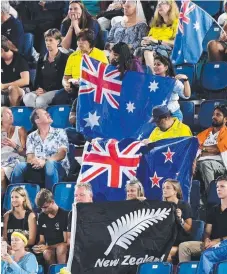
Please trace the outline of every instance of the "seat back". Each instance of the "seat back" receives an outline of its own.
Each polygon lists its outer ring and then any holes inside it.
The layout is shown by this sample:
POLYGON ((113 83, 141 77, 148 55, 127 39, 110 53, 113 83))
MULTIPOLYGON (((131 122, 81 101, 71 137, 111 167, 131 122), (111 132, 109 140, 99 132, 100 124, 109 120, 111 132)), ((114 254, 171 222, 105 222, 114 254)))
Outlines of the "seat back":
POLYGON ((25 128, 27 132, 31 130, 32 128, 32 124, 30 120, 30 116, 33 110, 34 109, 30 107, 20 106, 18 107, 11 107, 11 110, 13 114, 14 120, 14 126, 21 126, 25 128))
POLYGON ((44 274, 44 270, 42 265, 38 265, 38 274, 44 274))
POLYGON ((177 274, 196 274, 197 270, 198 262, 194 261, 192 262, 183 262, 178 264, 177 269, 177 274))
POLYGON ((48 270, 48 274, 58 274, 63 267, 66 267, 66 264, 52 264, 54 265, 50 265, 48 270))
POLYGON ((69 115, 71 108, 71 106, 67 105, 61 105, 57 106, 51 106, 47 108, 47 110, 53 120, 52 127, 57 128, 66 128, 71 126, 69 122, 69 115))
POLYGON ((215 268, 215 272, 213 273, 218 274, 226 274, 227 272, 227 260, 223 261, 217 264, 215 268))
POLYGON ((171 274, 173 269, 173 265, 171 263, 163 262, 146 262, 148 263, 143 263, 138 266, 137 270, 137 274, 154 274, 152 273, 159 274, 171 274))
POLYGON ((7 211, 11 209, 11 191, 16 187, 21 187, 25 188, 28 194, 29 199, 31 203, 33 209, 36 210, 37 208, 37 206, 35 204, 35 199, 36 195, 40 190, 40 186, 36 184, 24 183, 22 184, 11 184, 7 186, 6 192, 4 198, 3 205, 3 209, 7 211))
POLYGON ((216 40, 220 37, 221 29, 217 24, 215 21, 212 26, 204 38, 203 43, 203 48, 204 52, 207 52, 207 47, 208 43, 212 40, 216 40))
POLYGON ((54 195, 54 199, 58 206, 68 211, 72 210, 72 205, 74 201, 74 188, 76 184, 77 183, 67 182, 63 182, 55 184, 54 185, 52 191, 54 195))
POLYGON ((196 1, 195 3, 200 7, 203 9, 212 16, 213 16, 217 15, 221 10, 222 12, 222 5, 223 5, 222 1, 217 1, 219 0, 215 1, 216 0, 211 1, 207 0, 208 1, 196 1))
POLYGON ((200 181, 196 180, 193 180, 192 183, 190 195, 190 203, 192 210, 193 215, 193 219, 198 219, 199 217, 200 200, 200 181))
POLYGON ((195 81, 196 70, 194 69, 196 69, 195 65, 189 64, 184 64, 180 65, 176 65, 174 69, 176 74, 183 74, 187 75, 191 88, 194 85, 195 81))
POLYGON ((199 112, 198 117, 199 123, 202 128, 207 128, 211 126, 212 122, 212 117, 215 105, 216 106, 222 104, 227 104, 227 100, 218 99, 216 100, 208 100, 204 101, 201 103, 199 112))
POLYGON ((205 222, 200 220, 192 220, 192 228, 191 235, 192 241, 201 241, 203 236, 205 224, 205 222))
POLYGON ((214 180, 210 183, 209 188, 207 200, 207 204, 210 206, 213 205, 218 204, 220 203, 220 199, 217 194, 216 185, 216 181, 214 180))
POLYGON ((221 62, 209 62, 203 65, 201 73, 201 87, 205 89, 206 90, 215 92, 216 91, 224 90, 227 86, 226 76, 227 74, 227 62, 222 61, 224 62, 219 61, 221 62))
POLYGON ((189 127, 193 127, 194 123, 194 121, 195 107, 194 102, 190 101, 180 101, 179 104, 180 104, 180 108, 182 112, 183 116, 183 122, 189 126, 189 127))

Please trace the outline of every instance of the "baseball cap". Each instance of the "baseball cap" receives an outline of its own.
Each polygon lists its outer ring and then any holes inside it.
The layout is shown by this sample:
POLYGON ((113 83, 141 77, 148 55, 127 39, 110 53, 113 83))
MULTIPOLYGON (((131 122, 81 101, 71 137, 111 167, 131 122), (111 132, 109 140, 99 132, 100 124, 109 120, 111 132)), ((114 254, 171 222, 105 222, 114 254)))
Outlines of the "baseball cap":
POLYGON ((152 116, 149 122, 154 122, 158 121, 161 117, 170 116, 171 114, 171 113, 167 107, 167 105, 157 105, 159 106, 155 106, 152 110, 152 116))

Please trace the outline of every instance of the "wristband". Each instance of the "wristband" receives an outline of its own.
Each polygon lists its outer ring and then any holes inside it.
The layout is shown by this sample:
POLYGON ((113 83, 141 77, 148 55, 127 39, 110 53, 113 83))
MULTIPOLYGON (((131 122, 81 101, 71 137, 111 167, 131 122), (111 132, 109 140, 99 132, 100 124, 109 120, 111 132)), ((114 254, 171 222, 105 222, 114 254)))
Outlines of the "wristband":
POLYGON ((186 82, 190 79, 187 78, 182 80, 184 81, 185 82, 186 82))
POLYGON ((17 152, 20 148, 20 147, 17 143, 15 149, 17 152))

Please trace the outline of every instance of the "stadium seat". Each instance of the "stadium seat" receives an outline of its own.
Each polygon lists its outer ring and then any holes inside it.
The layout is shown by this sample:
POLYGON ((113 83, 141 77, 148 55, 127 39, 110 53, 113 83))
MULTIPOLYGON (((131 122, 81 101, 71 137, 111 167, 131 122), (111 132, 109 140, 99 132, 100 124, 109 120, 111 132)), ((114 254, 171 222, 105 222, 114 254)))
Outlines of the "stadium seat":
POLYGON ((193 180, 192 183, 190 195, 190 200, 191 210, 192 208, 193 219, 198 219, 199 217, 200 200, 200 181, 197 180, 193 180))
POLYGON ((181 64, 183 65, 178 65, 174 67, 175 73, 178 74, 183 74, 187 75, 187 76, 189 80, 190 85, 192 88, 195 82, 196 69, 195 65, 191 64, 181 64))
POLYGON ((173 269, 173 265, 171 263, 163 262, 146 262, 148 263, 143 263, 139 265, 137 270, 137 274, 154 274, 152 273, 159 274, 171 274, 173 269))
POLYGON ((197 270, 198 262, 194 261, 192 262, 183 262, 178 264, 177 269, 177 274, 196 274, 197 270))
POLYGON ((226 260, 224 261, 223 261, 219 263, 216 265, 214 273, 217 274, 226 274, 227 272, 227 260, 226 260))
POLYGON ((52 191, 54 195, 54 199, 58 206, 68 211, 72 210, 72 205, 74 201, 74 187, 76 183, 66 182, 62 182, 60 183, 54 184, 52 191))
POLYGON ((222 104, 227 104, 227 100, 224 100, 219 99, 215 100, 208 100, 204 101, 201 103, 199 112, 198 117, 199 123, 202 128, 205 129, 211 126, 212 122, 212 117, 213 111, 215 106, 222 104))
POLYGON ((44 274, 44 270, 42 265, 39 265, 38 268, 38 274, 44 274))
POLYGON ((49 266, 48 274, 58 274, 63 267, 66 267, 66 264, 54 264, 49 266))
POLYGON ((13 188, 17 187, 21 187, 25 188, 27 192, 33 209, 37 209, 37 208, 35 204, 35 199, 36 195, 39 191, 40 190, 40 186, 36 184, 25 183, 23 184, 11 184, 7 186, 6 192, 4 198, 3 205, 3 209, 7 211, 11 209, 11 195, 10 195, 13 188))
POLYGON ((223 6, 223 2, 221 1, 217 1, 219 0, 215 1, 215 0, 211 1, 207 0, 208 1, 196 1, 195 3, 204 10, 212 16, 218 15, 217 14, 221 11, 222 11, 223 6))
POLYGON ((14 126, 21 126, 25 128, 27 132, 31 130, 32 128, 32 124, 30 120, 30 116, 33 110, 33 108, 22 106, 18 106, 20 107, 11 107, 12 112, 14 117, 14 126))
POLYGON ((215 22, 213 25, 207 33, 203 41, 203 48, 204 52, 207 52, 207 44, 212 40, 216 40, 220 37, 221 29, 215 22))
POLYGON ((207 203, 209 206, 217 204, 220 204, 220 199, 217 194, 216 185, 216 181, 214 180, 210 183, 209 188, 207 200, 207 203))
POLYGON ((202 88, 208 91, 212 91, 214 92, 223 90, 227 88, 227 83, 226 79, 227 71, 227 62, 222 61, 224 62, 219 61, 221 62, 209 62, 203 65, 201 73, 201 83, 200 83, 202 88))
POLYGON ((200 220, 192 220, 192 228, 191 235, 192 241, 201 241, 203 236, 204 230, 205 222, 200 220))
POLYGON ((59 105, 57 106, 51 106, 47 108, 47 110, 53 120, 52 126, 55 128, 66 128, 71 126, 71 124, 69 122, 69 115, 71 108, 71 106, 67 105, 59 105))
POLYGON ((189 126, 189 127, 193 127, 194 125, 194 121, 195 107, 194 102, 190 101, 180 101, 179 104, 180 104, 180 108, 182 112, 183 116, 183 122, 189 126))

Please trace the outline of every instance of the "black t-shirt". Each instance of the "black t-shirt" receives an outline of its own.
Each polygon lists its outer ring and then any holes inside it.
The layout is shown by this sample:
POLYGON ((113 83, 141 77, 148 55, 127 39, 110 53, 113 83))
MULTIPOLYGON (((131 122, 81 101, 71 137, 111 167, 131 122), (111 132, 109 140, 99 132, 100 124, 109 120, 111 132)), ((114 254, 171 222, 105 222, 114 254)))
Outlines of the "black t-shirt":
POLYGON ((48 215, 42 212, 39 216, 38 220, 38 224, 39 234, 44 236, 46 244, 51 245, 64 242, 64 239, 63 232, 67 232, 68 216, 68 212, 59 207, 58 211, 55 217, 53 218, 49 218, 48 215))
POLYGON ((29 71, 28 63, 26 61, 22 56, 17 53, 14 53, 13 59, 11 63, 8 66, 5 62, 1 57, 1 82, 4 84, 8 83, 13 82, 21 78, 20 73, 22 72, 29 71))
POLYGON ((220 205, 216 205, 208 212, 207 219, 206 223, 212 225, 212 228, 211 239, 216 239, 222 237, 226 237, 227 235, 227 209, 226 209, 223 211, 221 211, 221 205, 219 204, 220 205))
MULTIPOLYGON (((182 217, 184 221, 190 218, 192 218, 192 213, 191 208, 189 204, 181 200, 179 200, 177 206, 175 207, 181 209, 182 213, 182 217)), ((175 241, 174 246, 177 246, 181 243, 185 241, 190 241, 191 239, 190 234, 186 232, 180 224, 178 224, 178 232, 177 237, 175 241)))
POLYGON ((22 219, 18 219, 14 216, 13 212, 10 212, 9 215, 7 226, 7 236, 8 242, 10 245, 11 241, 11 236, 13 232, 21 230, 24 231, 28 232, 29 230, 28 222, 28 218, 30 214, 33 211, 27 210, 25 213, 25 217, 22 219))

